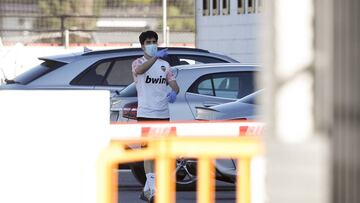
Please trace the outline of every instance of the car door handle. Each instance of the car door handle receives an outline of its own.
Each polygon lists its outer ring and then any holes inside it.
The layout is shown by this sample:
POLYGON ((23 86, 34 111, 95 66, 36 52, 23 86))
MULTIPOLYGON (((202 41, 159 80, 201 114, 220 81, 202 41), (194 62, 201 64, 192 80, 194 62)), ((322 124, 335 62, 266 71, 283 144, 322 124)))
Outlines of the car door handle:
POLYGON ((205 107, 209 107, 214 106, 219 104, 221 103, 213 102, 203 102, 203 106, 205 107))

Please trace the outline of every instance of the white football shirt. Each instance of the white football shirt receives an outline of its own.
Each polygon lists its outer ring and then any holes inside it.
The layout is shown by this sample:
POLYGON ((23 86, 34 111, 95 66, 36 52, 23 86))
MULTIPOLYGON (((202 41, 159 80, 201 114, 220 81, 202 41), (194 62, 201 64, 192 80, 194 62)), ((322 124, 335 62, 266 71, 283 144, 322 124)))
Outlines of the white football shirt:
POLYGON ((132 64, 132 70, 133 76, 136 86, 138 98, 138 102, 137 117, 154 118, 169 118, 169 114, 168 101, 166 96, 169 91, 168 86, 169 81, 175 80, 174 74, 171 72, 169 63, 161 59, 157 59, 155 63, 151 67, 149 70, 142 74, 137 74, 135 70, 140 65, 147 61, 146 57, 142 57, 135 60, 132 64))

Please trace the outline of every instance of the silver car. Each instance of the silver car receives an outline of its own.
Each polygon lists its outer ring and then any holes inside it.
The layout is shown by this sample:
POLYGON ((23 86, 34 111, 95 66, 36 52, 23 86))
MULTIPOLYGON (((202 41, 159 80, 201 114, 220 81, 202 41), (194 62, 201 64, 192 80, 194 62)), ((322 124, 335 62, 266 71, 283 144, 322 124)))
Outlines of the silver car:
MULTIPOLYGON (((172 70, 175 74, 180 90, 175 103, 169 105, 171 120, 194 120, 196 117, 196 107, 208 107, 220 104, 236 101, 236 100, 254 92, 255 91, 254 76, 258 68, 256 65, 246 65, 238 63, 218 63, 214 64, 201 64, 177 66, 173 67, 172 70)), ((111 113, 112 121, 123 122, 131 121, 136 119, 137 101, 137 92, 134 82, 118 94, 112 97, 111 108, 111 113)))
POLYGON ((258 107, 257 100, 264 90, 259 90, 238 100, 231 102, 210 107, 196 107, 196 119, 199 120, 256 120, 260 118, 257 111, 258 107))
MULTIPOLYGON (((258 105, 257 100, 264 90, 262 89, 235 101, 210 107, 196 107, 197 114, 196 119, 205 121, 216 120, 240 120, 238 121, 247 120, 256 120, 260 119, 260 115, 257 111, 258 109, 258 105)), ((235 181, 237 173, 237 167, 236 160, 230 159, 223 159, 219 160, 216 160, 216 166, 217 172, 223 176, 235 181)))
MULTIPOLYGON (((0 85, 0 89, 98 89, 109 90, 113 93, 122 89, 130 84, 133 80, 131 70, 131 63, 137 58, 143 56, 143 51, 139 48, 129 48, 125 49, 120 49, 96 51, 91 51, 87 50, 83 52, 61 55, 38 58, 44 62, 11 80, 6 79, 6 85, 0 85)), ((205 50, 192 48, 168 48, 169 56, 165 58, 172 66, 182 64, 214 63, 237 62, 237 61, 229 57, 209 52, 205 50)))

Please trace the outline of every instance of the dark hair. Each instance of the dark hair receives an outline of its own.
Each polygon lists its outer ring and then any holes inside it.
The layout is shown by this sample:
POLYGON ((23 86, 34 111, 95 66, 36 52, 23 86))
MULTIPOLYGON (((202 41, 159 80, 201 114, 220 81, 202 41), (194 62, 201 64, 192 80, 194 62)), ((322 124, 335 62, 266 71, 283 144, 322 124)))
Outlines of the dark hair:
POLYGON ((148 31, 142 32, 139 37, 139 42, 140 40, 141 45, 143 45, 146 39, 155 38, 157 42, 158 40, 158 36, 156 32, 150 30, 148 31))

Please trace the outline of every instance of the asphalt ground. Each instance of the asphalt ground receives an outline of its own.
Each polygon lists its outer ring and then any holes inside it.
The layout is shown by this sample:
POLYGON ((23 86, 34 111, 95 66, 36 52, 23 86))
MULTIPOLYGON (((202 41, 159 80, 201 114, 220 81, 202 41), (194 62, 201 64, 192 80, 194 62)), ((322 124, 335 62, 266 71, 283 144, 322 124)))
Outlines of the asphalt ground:
MULTIPOLYGON (((119 171, 118 192, 119 203, 146 203, 139 199, 139 195, 142 189, 142 187, 133 176, 130 170, 124 169, 119 171)), ((235 203, 235 186, 232 184, 220 181, 216 181, 216 193, 215 195, 216 199, 216 203, 235 203)), ((177 191, 176 194, 176 203, 196 203, 196 191, 177 191)))

